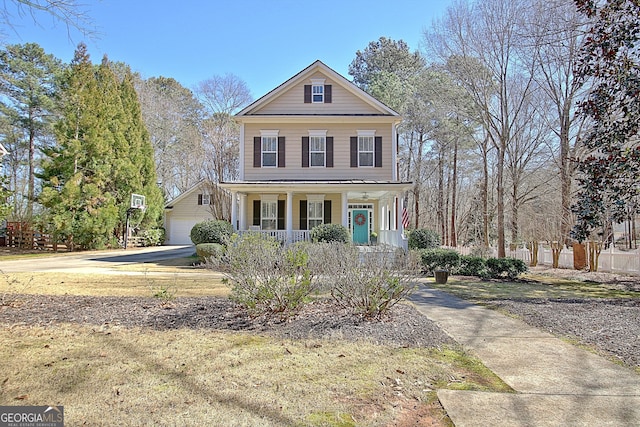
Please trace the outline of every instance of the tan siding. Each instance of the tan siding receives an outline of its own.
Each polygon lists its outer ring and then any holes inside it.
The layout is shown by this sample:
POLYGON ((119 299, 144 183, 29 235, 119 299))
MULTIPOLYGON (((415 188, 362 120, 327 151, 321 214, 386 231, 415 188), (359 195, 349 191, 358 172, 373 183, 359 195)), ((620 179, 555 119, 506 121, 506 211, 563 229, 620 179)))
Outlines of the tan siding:
POLYGON ((245 180, 323 180, 354 179, 377 180, 391 180, 393 168, 392 161, 392 132, 391 125, 387 124, 377 126, 370 123, 356 124, 343 124, 339 123, 278 125, 271 123, 267 125, 245 124, 245 156, 244 160, 245 174, 245 180), (279 129, 279 136, 286 137, 286 168, 253 168, 253 138, 260 135, 260 129, 279 129), (368 167, 350 168, 350 136, 357 136, 357 130, 376 130, 376 135, 383 138, 382 168, 368 167), (309 136, 309 130, 327 130, 327 136, 334 137, 334 168, 302 168, 302 136, 309 136))
POLYGON ((212 218, 210 211, 210 206, 206 205, 198 205, 198 195, 200 192, 196 191, 180 201, 180 202, 173 205, 173 209, 171 209, 171 217, 174 218, 195 217, 212 218))
POLYGON ((251 113, 259 115, 264 114, 270 115, 277 114, 381 114, 379 110, 366 103, 361 99, 345 89, 340 85, 319 73, 317 73, 308 79, 299 83, 280 95, 272 101, 251 113), (327 104, 322 103, 304 103, 304 84, 311 84, 311 78, 325 78, 325 85, 332 85, 332 102, 327 104))

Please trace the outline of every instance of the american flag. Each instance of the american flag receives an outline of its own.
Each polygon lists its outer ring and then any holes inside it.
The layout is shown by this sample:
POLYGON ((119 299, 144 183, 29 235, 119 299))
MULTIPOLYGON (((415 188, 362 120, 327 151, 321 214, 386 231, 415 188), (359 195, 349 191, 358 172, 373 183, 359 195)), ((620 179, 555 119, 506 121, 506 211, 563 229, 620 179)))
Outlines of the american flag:
POLYGON ((402 224, 404 229, 408 228, 410 224, 409 215, 409 214, 406 208, 403 208, 402 215, 402 224))

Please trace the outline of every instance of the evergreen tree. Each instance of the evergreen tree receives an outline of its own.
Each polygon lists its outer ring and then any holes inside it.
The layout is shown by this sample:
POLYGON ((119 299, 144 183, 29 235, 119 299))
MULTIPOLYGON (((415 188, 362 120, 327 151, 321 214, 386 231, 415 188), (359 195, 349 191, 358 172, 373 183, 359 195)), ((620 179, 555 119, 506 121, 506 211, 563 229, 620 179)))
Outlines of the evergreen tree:
POLYGON ((55 101, 56 79, 62 68, 61 62, 52 55, 47 54, 39 45, 32 43, 23 45, 10 45, 0 52, 0 91, 3 96, 0 102, 0 113, 3 117, 4 126, 0 127, 0 133, 5 141, 15 141, 10 145, 11 156, 17 159, 25 158, 27 162, 27 170, 23 178, 23 172, 17 164, 11 171, 15 184, 21 179, 25 179, 27 192, 19 195, 26 199, 26 208, 17 212, 30 221, 33 216, 33 204, 35 197, 35 174, 37 166, 37 153, 52 136, 51 124, 55 117, 56 105, 55 101))
POLYGON ((577 215, 577 222, 572 234, 580 241, 587 239, 593 230, 607 226, 605 217, 609 216, 615 222, 622 222, 640 211, 638 200, 640 168, 640 105, 638 98, 640 91, 640 59, 638 53, 638 44, 640 40, 640 5, 637 1, 625 0, 610 0, 603 2, 595 2, 587 0, 575 0, 579 10, 593 21, 583 47, 576 72, 578 81, 593 83, 592 89, 581 106, 581 113, 592 121, 593 128, 581 141, 590 153, 579 161, 579 186, 578 201, 572 209, 577 215))
POLYGON ((151 148, 146 131, 141 120, 140 108, 132 86, 130 72, 120 82, 106 56, 98 67, 92 65, 84 45, 80 45, 67 74, 63 88, 63 117, 56 125, 57 147, 46 151, 47 159, 43 166, 41 202, 48 210, 48 222, 58 236, 82 248, 96 248, 116 245, 117 238, 123 235, 131 193, 145 194, 149 208, 146 213, 137 213, 139 221, 146 217, 145 224, 150 227, 157 226, 162 206, 160 191, 155 184, 155 174, 151 148))

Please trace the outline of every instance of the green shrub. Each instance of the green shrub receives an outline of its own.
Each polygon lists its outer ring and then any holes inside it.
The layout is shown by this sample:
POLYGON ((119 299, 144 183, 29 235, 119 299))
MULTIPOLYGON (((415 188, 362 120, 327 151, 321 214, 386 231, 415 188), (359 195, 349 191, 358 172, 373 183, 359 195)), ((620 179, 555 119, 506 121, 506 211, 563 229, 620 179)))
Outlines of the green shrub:
POLYGON ((197 245, 196 246, 196 253, 202 260, 206 260, 212 257, 219 258, 224 255, 225 250, 224 246, 218 243, 202 243, 197 245))
POLYGON ((349 242, 349 233, 346 227, 340 224, 322 224, 312 228, 310 235, 311 235, 311 239, 314 243, 331 242, 340 242, 345 243, 349 242))
POLYGON ((424 271, 431 273, 438 269, 444 269, 451 272, 456 270, 460 264, 460 256, 457 251, 449 249, 427 249, 422 251, 421 252, 421 259, 424 271))
POLYGON ((471 276, 486 277, 488 273, 486 259, 482 257, 467 255, 460 257, 460 265, 455 273, 466 276, 471 276))
POLYGON ((231 299, 257 313, 271 314, 276 313, 285 316, 298 309, 315 289, 315 277, 309 266, 309 255, 304 245, 293 245, 285 247, 272 237, 263 236, 259 233, 248 233, 241 236, 233 235, 229 242, 224 255, 218 258, 213 257, 208 259, 209 265, 225 274, 225 282, 231 285, 231 299))
POLYGON ((221 220, 207 220, 195 225, 192 229, 190 235, 192 242, 196 245, 203 243, 218 243, 223 245, 226 244, 233 232, 233 227, 229 222, 221 220))
POLYGON ((409 232, 408 247, 411 249, 432 249, 439 248, 441 240, 439 235, 434 231, 426 229, 417 229, 409 232))
POLYGON ((164 228, 153 228, 144 231, 142 235, 143 237, 143 242, 144 246, 158 246, 163 244, 165 239, 165 232, 164 228))
POLYGON ((486 261, 488 273, 488 277, 493 278, 514 280, 522 273, 526 272, 528 269, 527 265, 522 260, 511 258, 490 258, 486 261))

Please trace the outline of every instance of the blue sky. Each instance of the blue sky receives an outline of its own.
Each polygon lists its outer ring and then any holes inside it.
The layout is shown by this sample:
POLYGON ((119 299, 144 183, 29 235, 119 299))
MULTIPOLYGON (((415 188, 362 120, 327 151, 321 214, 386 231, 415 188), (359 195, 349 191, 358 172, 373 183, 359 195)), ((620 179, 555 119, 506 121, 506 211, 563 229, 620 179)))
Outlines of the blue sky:
POLYGON ((348 67, 357 52, 382 36, 407 42, 411 50, 419 49, 424 29, 430 26, 433 19, 443 15, 449 0, 396 0, 383 2, 368 0, 323 0, 315 2, 300 0, 173 1, 157 0, 151 2, 131 0, 79 0, 86 8, 100 34, 95 40, 85 40, 81 34, 72 31, 70 37, 65 26, 44 15, 38 15, 38 25, 34 25, 32 17, 12 20, 18 34, 5 28, 4 44, 37 42, 48 52, 66 62, 70 61, 77 43, 84 40, 94 63, 99 63, 105 53, 111 60, 125 62, 145 78, 157 76, 173 77, 186 87, 193 88, 197 83, 215 75, 234 74, 246 82, 255 99, 260 97, 318 59, 349 79, 348 67))

